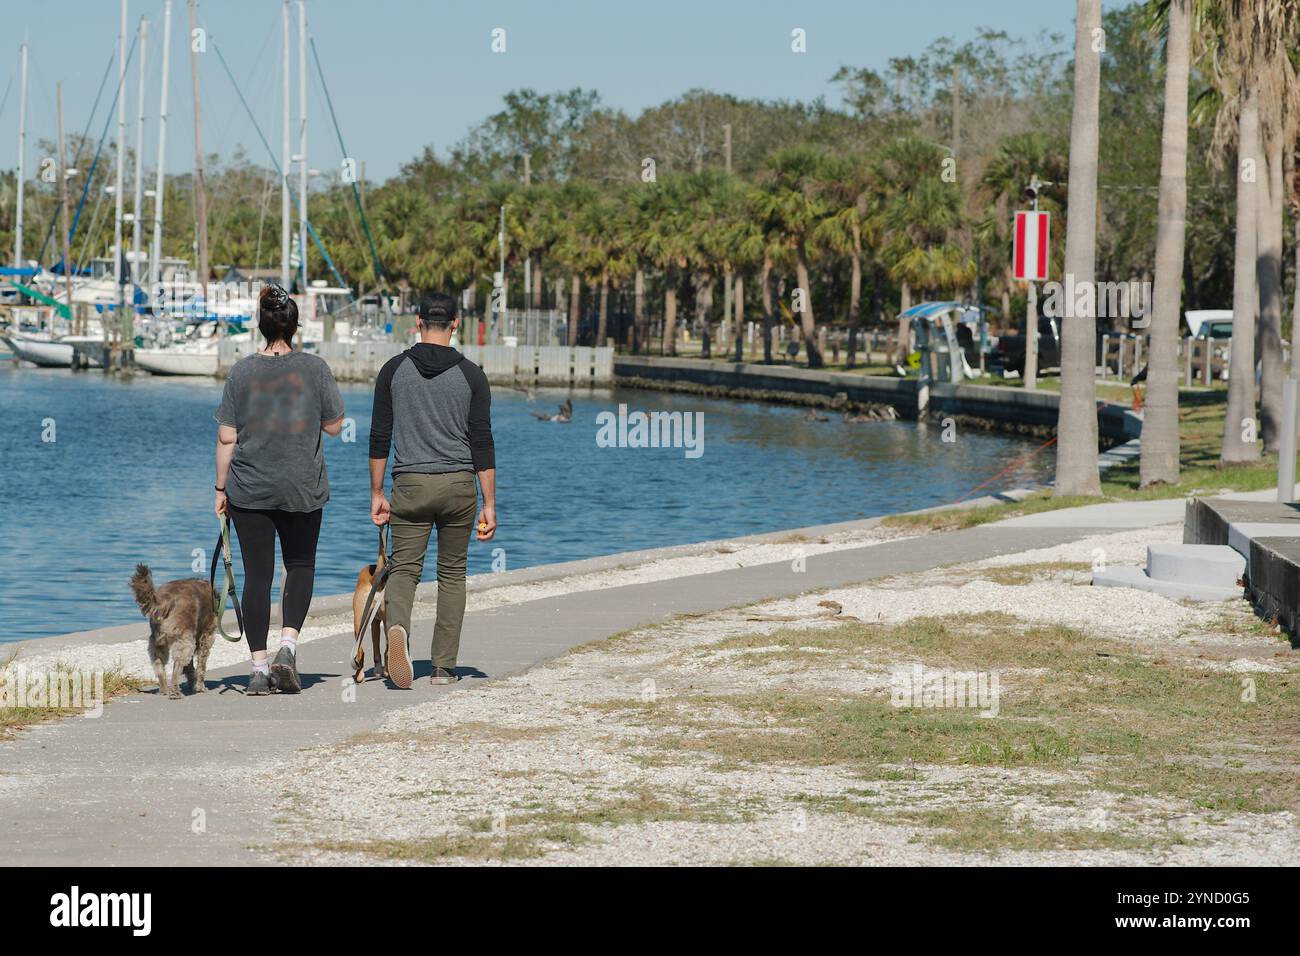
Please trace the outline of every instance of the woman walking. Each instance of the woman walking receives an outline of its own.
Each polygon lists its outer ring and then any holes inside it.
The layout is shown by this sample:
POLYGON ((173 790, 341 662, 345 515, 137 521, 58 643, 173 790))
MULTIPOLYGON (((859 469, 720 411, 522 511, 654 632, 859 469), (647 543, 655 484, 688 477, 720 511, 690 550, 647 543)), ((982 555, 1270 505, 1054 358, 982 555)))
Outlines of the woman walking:
POLYGON ((296 642, 312 598, 316 550, 324 505, 330 496, 323 454, 321 432, 336 437, 342 429, 344 408, 338 387, 326 363, 316 356, 294 350, 291 344, 298 327, 297 306, 284 289, 272 283, 260 292, 258 327, 266 343, 259 352, 239 360, 230 371, 216 416, 219 427, 216 454, 216 513, 229 515, 234 524, 243 558, 244 584, 242 599, 245 630, 253 663, 247 694, 266 695, 274 689, 292 694, 302 690, 296 663, 296 642), (277 536, 286 572, 281 600, 281 643, 273 664, 268 662, 266 649, 277 536))

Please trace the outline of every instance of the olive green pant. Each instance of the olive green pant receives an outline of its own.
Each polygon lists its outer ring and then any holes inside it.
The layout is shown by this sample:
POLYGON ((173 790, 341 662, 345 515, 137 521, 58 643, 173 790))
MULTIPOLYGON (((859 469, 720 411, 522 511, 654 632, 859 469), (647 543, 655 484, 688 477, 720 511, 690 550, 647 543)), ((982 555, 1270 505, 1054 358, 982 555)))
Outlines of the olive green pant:
POLYGON ((473 472, 437 474, 402 473, 393 477, 390 526, 393 547, 392 568, 385 588, 386 626, 402 626, 410 636, 412 609, 417 586, 421 581, 430 535, 437 528, 437 571, 438 591, 436 617, 432 640, 431 665, 452 670, 456 665, 466 599, 466 569, 468 545, 477 508, 477 486, 473 472))

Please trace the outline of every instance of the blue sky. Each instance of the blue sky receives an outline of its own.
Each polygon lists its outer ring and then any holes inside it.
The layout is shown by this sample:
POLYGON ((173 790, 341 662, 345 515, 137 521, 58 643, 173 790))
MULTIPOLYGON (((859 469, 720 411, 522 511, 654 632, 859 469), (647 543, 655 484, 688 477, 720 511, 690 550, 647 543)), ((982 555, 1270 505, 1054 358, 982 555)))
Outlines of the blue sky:
MULTIPOLYGON (((577 86, 598 89, 605 103, 632 112, 698 87, 742 97, 840 100, 829 78, 841 64, 882 69, 890 56, 917 54, 941 35, 964 41, 981 25, 1031 39, 1044 30, 1069 34, 1075 9, 1071 0, 804 0, 706 0, 455 2, 434 0, 307 0, 308 17, 350 155, 365 160, 369 179, 385 179, 429 143, 442 153, 499 106, 504 93, 526 85, 545 92, 577 86), (791 29, 806 30, 807 53, 790 53, 791 29), (491 52, 491 33, 498 26, 506 31, 506 53, 491 52)), ((5 0, 5 46, 0 51, 0 96, 16 69, 18 43, 26 30, 31 44, 29 143, 55 134, 54 83, 63 80, 67 130, 81 132, 117 35, 119 0, 5 0)), ((220 48, 275 148, 279 142, 279 0, 204 0, 198 16, 220 48)), ((266 155, 211 47, 201 59, 205 147, 226 156, 242 143, 257 162, 266 155)), ((192 115, 185 0, 174 0, 167 170, 186 171, 192 162, 192 115)), ((146 164, 155 162, 163 0, 131 0, 128 17, 132 31, 142 15, 151 21, 147 53, 146 164)), ((314 167, 335 168, 341 155, 311 71, 308 150, 314 167)), ((13 168, 17 126, 17 79, 0 118, 0 167, 13 168)), ((132 61, 127 85, 129 134, 134 135, 136 64, 132 61)), ((113 69, 105 100, 117 85, 113 69)), ((103 127, 103 105, 93 135, 103 127)))

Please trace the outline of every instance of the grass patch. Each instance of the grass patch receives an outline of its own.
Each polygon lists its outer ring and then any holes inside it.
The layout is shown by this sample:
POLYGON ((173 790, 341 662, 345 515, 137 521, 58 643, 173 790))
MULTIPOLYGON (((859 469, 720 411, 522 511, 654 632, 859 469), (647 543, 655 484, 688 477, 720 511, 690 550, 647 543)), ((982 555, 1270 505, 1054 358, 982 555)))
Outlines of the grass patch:
MULTIPOLYGON (((81 715, 86 711, 79 707, 63 707, 48 703, 39 703, 35 705, 15 706, 0 706, 0 739, 8 737, 22 728, 63 717, 81 715)), ((139 692, 148 682, 138 680, 128 675, 119 667, 103 673, 103 703, 116 697, 139 692)), ((52 678, 59 683, 54 686, 68 686, 72 671, 59 664, 56 670, 42 676, 44 688, 47 692, 45 700, 56 699, 58 695, 49 693, 52 678)), ((92 694, 98 699, 99 687, 86 688, 83 683, 81 693, 88 696, 92 694)), ((13 657, 0 670, 0 682, 8 686, 5 674, 9 664, 13 663, 13 657)), ((33 673, 26 675, 28 680, 37 675, 33 673)), ((17 694, 15 674, 13 692, 17 694)), ((28 694, 32 693, 29 685, 28 694)))
POLYGON ((960 530, 1003 519, 1105 501, 1146 500, 1219 494, 1228 491, 1252 491, 1274 487, 1277 479, 1277 456, 1266 456, 1257 464, 1224 468, 1219 463, 1226 403, 1226 389, 1182 389, 1179 396, 1180 478, 1179 483, 1140 488, 1140 464, 1138 460, 1115 466, 1102 473, 1102 498, 1054 497, 1050 491, 1037 492, 1020 501, 915 514, 889 516, 881 521, 881 526, 934 531, 960 530))
POLYGON ((324 851, 362 854, 396 862, 435 863, 455 858, 483 861, 511 861, 540 858, 548 851, 582 846, 589 843, 575 827, 553 826, 536 831, 492 833, 456 833, 421 839, 404 840, 350 841, 326 841, 312 844, 313 848, 324 851))
POLYGON ((1170 831, 1165 841, 1155 840, 1150 835, 1140 837, 1109 829, 1075 828, 1050 829, 1038 828, 1023 820, 1015 820, 1008 812, 986 808, 954 808, 919 811, 906 811, 894 815, 894 821, 910 823, 934 832, 925 834, 925 843, 961 851, 991 853, 1007 850, 1022 851, 1148 849, 1156 843, 1181 843, 1186 841, 1170 831))
POLYGON ((1089 562, 1043 562, 1029 564, 996 566, 976 569, 971 572, 967 579, 977 579, 1008 586, 1020 586, 1028 584, 1038 579, 1084 573, 1091 574, 1093 567, 1089 562))
POLYGON ((543 808, 537 803, 507 816, 502 826, 496 818, 485 816, 469 819, 462 831, 416 840, 330 841, 311 844, 318 850, 363 854, 393 861, 431 863, 456 858, 484 861, 508 861, 539 858, 556 850, 589 845, 594 841, 584 834, 582 827, 614 827, 658 822, 731 823, 752 818, 752 811, 739 800, 728 804, 693 802, 688 794, 675 798, 642 790, 611 800, 573 808, 543 808))
POLYGON ((728 694, 688 693, 649 702, 631 699, 604 702, 600 707, 653 730, 650 753, 706 755, 724 766, 839 766, 865 780, 908 779, 906 768, 929 764, 1021 768, 1060 768, 1084 774, 1093 786, 1120 793, 1159 798, 1181 798, 1203 808, 1237 812, 1300 811, 1300 781, 1290 769, 1300 760, 1300 682, 1294 674, 1255 674, 1257 701, 1243 703, 1239 675, 1209 671, 1169 660, 1148 660, 1126 647, 1065 627, 1022 627, 1003 614, 968 618, 925 618, 895 626, 848 623, 832 628, 786 628, 771 634, 734 636, 716 647, 778 646, 827 648, 837 659, 856 656, 898 661, 925 660, 927 667, 999 673, 1001 716, 984 719, 976 709, 892 707, 887 690, 857 696, 799 691, 728 694))
POLYGON ((670 800, 649 791, 639 791, 628 796, 582 808, 568 809, 552 809, 525 815, 519 819, 526 825, 565 826, 589 825, 594 826, 618 826, 662 822, 718 823, 733 823, 753 816, 749 810, 736 811, 736 804, 694 803, 685 795, 679 800, 670 800))

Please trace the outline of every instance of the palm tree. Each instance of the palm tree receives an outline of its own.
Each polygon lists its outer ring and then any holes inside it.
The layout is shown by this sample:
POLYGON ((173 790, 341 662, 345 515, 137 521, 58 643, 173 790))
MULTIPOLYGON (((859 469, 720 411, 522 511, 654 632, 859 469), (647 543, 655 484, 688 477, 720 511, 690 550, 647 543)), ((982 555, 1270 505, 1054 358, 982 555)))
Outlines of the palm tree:
POLYGON ((1281 14, 1277 27, 1291 42, 1280 46, 1278 54, 1261 64, 1265 73, 1261 81, 1259 154, 1262 183, 1257 183, 1258 221, 1257 280, 1259 287, 1258 355, 1261 367, 1260 429, 1265 451, 1276 452, 1280 445, 1283 412, 1282 381, 1285 375, 1281 334, 1281 316, 1283 308, 1282 265, 1284 203, 1283 177, 1283 144, 1293 141, 1297 120, 1297 76, 1291 57, 1282 51, 1294 46, 1295 4, 1289 3, 1290 11, 1281 14))
MULTIPOLYGON (((1076 28, 1072 115, 1069 160, 1067 233, 1064 271, 1067 281, 1072 278, 1075 289, 1091 287, 1095 279, 1097 192, 1097 165, 1099 134, 1100 54, 1094 39, 1100 35, 1100 0, 1076 0, 1076 28)), ((1086 314, 1070 316, 1062 322, 1061 393, 1057 428, 1056 495, 1100 495, 1095 369, 1096 328, 1095 309, 1083 309, 1086 314)))
MULTIPOLYGON (((955 239, 964 221, 961 192, 955 183, 945 182, 938 173, 945 154, 942 148, 919 137, 904 137, 888 143, 876 156, 871 175, 875 193, 869 202, 868 224, 883 240, 878 252, 890 275, 901 287, 900 316, 910 306, 913 289, 929 294, 968 286, 974 275, 974 264, 955 239)), ((900 317, 895 362, 907 355, 910 332, 907 319, 900 317)))
POLYGON ((749 212, 754 208, 756 189, 729 175, 720 190, 715 209, 721 232, 720 250, 723 261, 730 269, 734 278, 734 362, 743 362, 743 346, 745 303, 745 274, 761 266, 764 258, 765 239, 761 225, 749 212))
POLYGON ((685 202, 686 194, 680 175, 670 175, 637 188, 637 219, 640 237, 636 244, 639 254, 661 271, 664 279, 664 320, 662 350, 667 355, 676 355, 677 292, 684 272, 689 264, 691 249, 689 233, 690 214, 685 202))
POLYGON ((761 182, 760 204, 767 217, 774 222, 791 254, 795 265, 797 288, 800 292, 801 326, 810 368, 821 368, 824 363, 817 342, 809 263, 816 249, 813 240, 814 231, 827 213, 828 207, 819 187, 820 176, 825 157, 821 152, 809 147, 799 146, 780 150, 769 158, 761 182))
MULTIPOLYGON (((818 226, 815 236, 819 243, 836 253, 848 257, 850 261, 850 293, 848 317, 849 333, 846 367, 851 368, 856 364, 856 347, 861 315, 861 291, 864 250, 864 231, 871 224, 868 215, 871 184, 869 167, 859 158, 838 157, 825 164, 822 173, 822 190, 832 211, 818 226)), ((869 233, 866 238, 874 243, 875 235, 869 233)))
MULTIPOLYGON (((1236 225, 1233 286, 1233 329, 1228 396, 1221 460, 1224 464, 1251 463, 1260 459, 1260 444, 1255 438, 1253 425, 1256 399, 1254 378, 1256 310, 1260 305, 1258 294, 1260 192, 1257 181, 1259 174, 1269 175, 1261 153, 1260 104, 1270 113, 1280 95, 1278 72, 1272 68, 1277 58, 1286 58, 1285 45, 1294 25, 1295 7, 1292 0, 1225 0, 1219 39, 1221 56, 1216 63, 1216 82, 1224 96, 1225 109, 1220 109, 1215 136, 1222 141, 1229 138, 1234 125, 1231 109, 1236 108, 1235 127, 1238 155, 1236 225)), ((1267 249, 1270 262, 1281 250, 1267 249)), ((1278 295, 1278 289, 1268 289, 1270 299, 1278 295)), ((1271 328, 1264 337, 1271 339, 1271 328)))
POLYGON ((1180 474, 1178 419, 1178 340, 1186 219, 1187 193, 1186 185, 1191 21, 1191 0, 1170 0, 1168 7, 1165 90, 1155 262, 1148 373, 1148 387, 1142 431, 1140 471, 1140 486, 1177 482, 1180 474))

